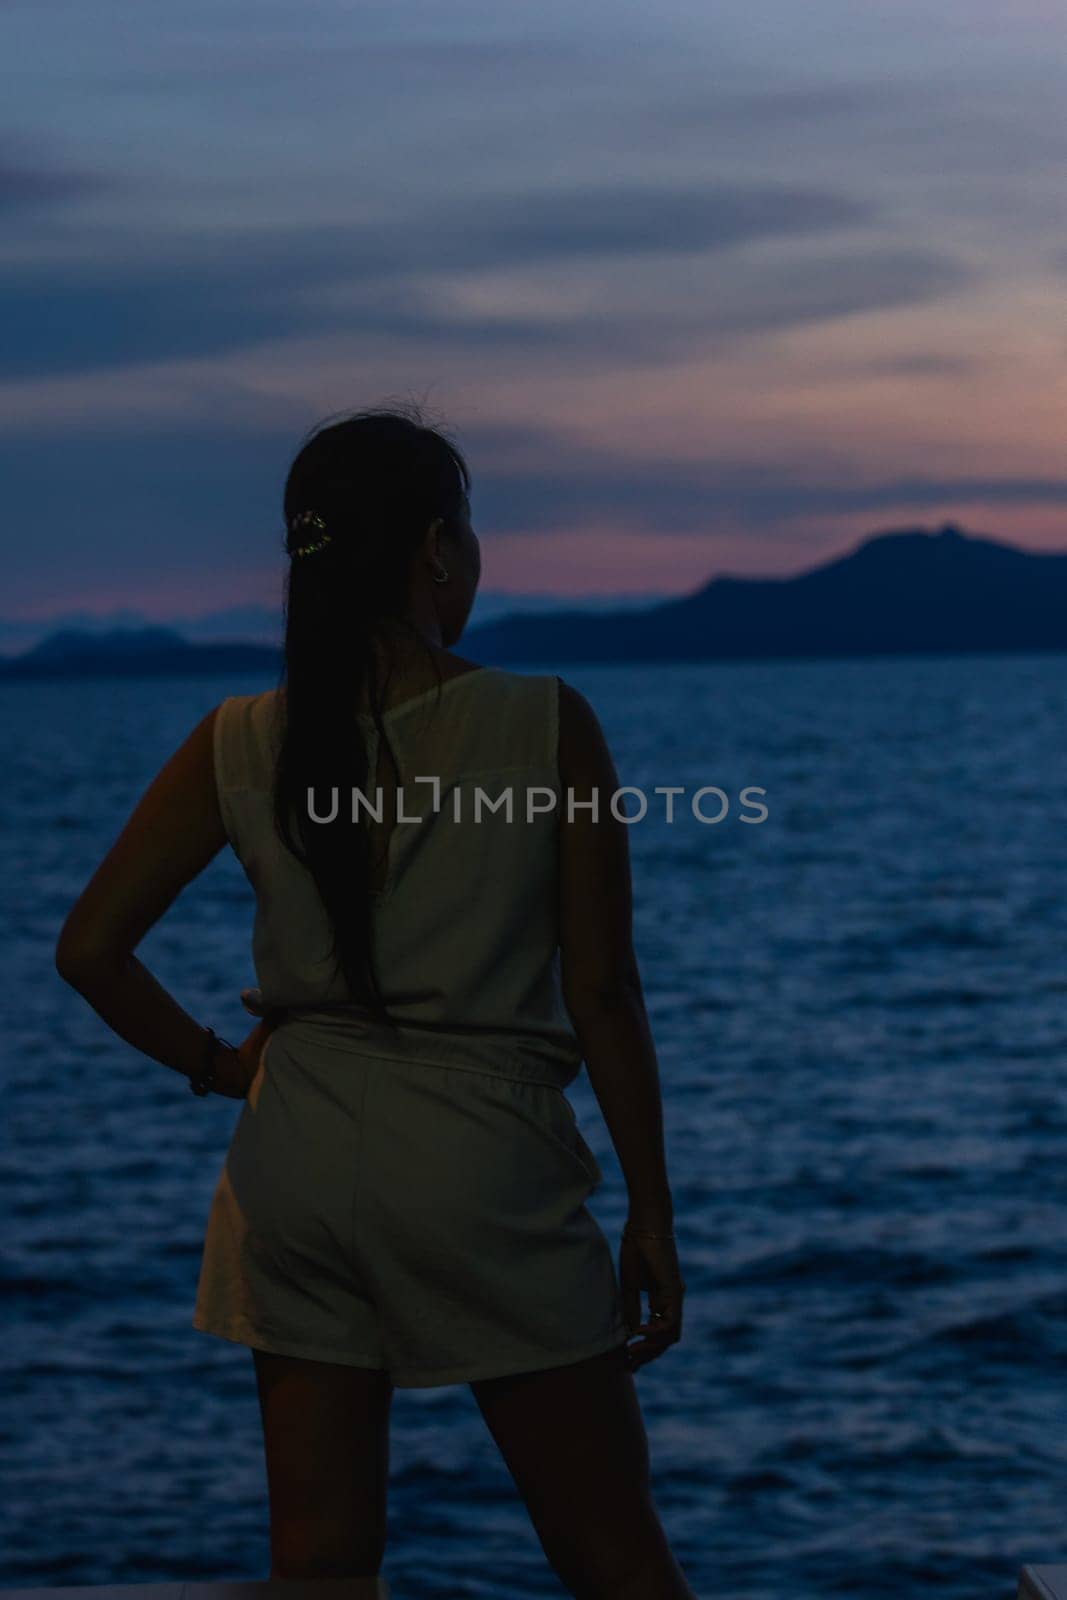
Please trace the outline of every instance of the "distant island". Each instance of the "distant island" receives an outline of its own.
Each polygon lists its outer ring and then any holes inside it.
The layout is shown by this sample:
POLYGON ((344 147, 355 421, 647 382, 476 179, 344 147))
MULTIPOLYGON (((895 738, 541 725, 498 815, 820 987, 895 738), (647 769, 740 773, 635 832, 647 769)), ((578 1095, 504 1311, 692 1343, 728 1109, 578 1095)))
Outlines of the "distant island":
POLYGON ((198 675, 241 670, 279 672, 282 654, 276 647, 246 642, 192 643, 172 629, 148 626, 97 633, 67 628, 45 638, 28 651, 0 662, 0 682, 48 678, 100 676, 123 677, 198 675))
MULTIPOLYGON (((875 534, 847 553, 790 578, 716 577, 689 595, 644 607, 615 611, 574 609, 503 616, 469 630, 459 645, 460 653, 488 664, 552 666, 579 662, 660 662, 1067 650, 1067 553, 1034 553, 944 524, 938 530, 906 529, 875 534)), ((177 675, 280 670, 281 652, 273 646, 241 642, 193 644, 171 629, 149 628, 97 634, 68 629, 47 637, 28 652, 0 663, 0 681, 49 677, 177 675)))

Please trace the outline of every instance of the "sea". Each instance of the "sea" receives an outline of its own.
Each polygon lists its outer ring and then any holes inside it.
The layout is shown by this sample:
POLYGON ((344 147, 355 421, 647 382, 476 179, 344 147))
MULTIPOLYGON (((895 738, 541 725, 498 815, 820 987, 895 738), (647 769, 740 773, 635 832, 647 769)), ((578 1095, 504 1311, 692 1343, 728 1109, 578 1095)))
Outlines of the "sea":
MULTIPOLYGON (((681 1340, 635 1376, 649 1440, 654 1496, 673 1547, 700 1599, 1010 1600, 1022 1563, 1067 1561, 1067 656, 1019 655, 557 668, 597 709, 628 797, 636 946, 658 1053, 679 1254, 687 1287, 681 1340)), ((266 1578, 269 1570, 267 1488, 250 1352, 190 1327, 204 1225, 239 1103, 190 1095, 185 1080, 118 1039, 53 969, 60 923, 158 768, 214 703, 272 686, 266 676, 27 683, 0 687, 3 740, 0 900, 4 930, 3 1375, 1 1583, 25 1587, 266 1578)), ((505 1600, 563 1595, 468 1387, 395 1391, 391 1433, 388 1576, 396 1600, 466 1596, 505 1600)), ((233 1039, 249 1027, 238 993, 251 983, 251 888, 228 848, 176 900, 137 953, 192 1015, 233 1039)), ((616 1248, 626 1197, 605 1125, 584 1071, 567 1092, 605 1176, 589 1205, 616 1248)))

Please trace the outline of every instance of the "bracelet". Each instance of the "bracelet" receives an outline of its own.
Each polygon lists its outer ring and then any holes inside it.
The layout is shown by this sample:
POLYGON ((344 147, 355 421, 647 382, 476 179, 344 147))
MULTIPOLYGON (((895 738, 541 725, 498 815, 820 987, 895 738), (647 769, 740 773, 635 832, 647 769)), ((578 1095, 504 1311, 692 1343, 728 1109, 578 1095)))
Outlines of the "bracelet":
POLYGON ((213 1029, 206 1027, 203 1051, 203 1064, 199 1074, 190 1075, 190 1089, 195 1095, 204 1096, 213 1088, 217 1072, 217 1061, 215 1055, 215 1044, 220 1043, 231 1049, 236 1048, 226 1040, 218 1038, 213 1029))

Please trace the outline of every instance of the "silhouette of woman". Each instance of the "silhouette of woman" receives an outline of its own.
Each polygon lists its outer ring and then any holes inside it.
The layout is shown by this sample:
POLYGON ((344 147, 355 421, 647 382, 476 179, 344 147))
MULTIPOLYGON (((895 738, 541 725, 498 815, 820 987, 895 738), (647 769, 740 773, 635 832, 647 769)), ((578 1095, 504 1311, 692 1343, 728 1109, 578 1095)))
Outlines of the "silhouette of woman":
POLYGON ((193 1326, 252 1349, 265 1442, 272 1578, 350 1578, 351 1593, 384 1594, 389 1408, 393 1389, 467 1382, 525 1504, 550 1565, 572 1595, 617 1600, 672 1600, 693 1594, 669 1547, 650 1490, 648 1446, 632 1373, 680 1338, 684 1287, 675 1251, 657 1068, 632 946, 628 834, 607 805, 619 780, 596 715, 583 695, 557 677, 481 666, 456 654, 481 570, 463 455, 412 406, 355 413, 312 432, 291 464, 284 492, 288 572, 285 660, 277 689, 224 698, 162 768, 65 921, 56 949, 57 969, 125 1040, 206 1090, 243 1100, 209 1213, 193 1326), (136 945, 181 891, 229 842, 256 892, 253 952, 258 988, 243 997, 258 1021, 238 1048, 190 1018, 133 955, 136 945), (619 1158, 630 1200, 616 1270, 606 1238, 584 1202, 603 1177, 564 1092, 584 1062, 619 1158))

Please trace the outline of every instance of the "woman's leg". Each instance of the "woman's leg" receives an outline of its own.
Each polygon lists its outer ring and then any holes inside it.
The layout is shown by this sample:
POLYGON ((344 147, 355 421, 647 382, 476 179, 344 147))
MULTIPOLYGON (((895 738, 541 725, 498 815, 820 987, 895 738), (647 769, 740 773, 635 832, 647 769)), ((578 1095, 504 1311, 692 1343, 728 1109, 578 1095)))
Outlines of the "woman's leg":
POLYGON ((625 1363, 625 1345, 612 1351, 562 1367, 471 1383, 472 1392, 526 1505, 547 1558, 562 1583, 579 1600, 695 1600, 694 1594, 671 1552, 651 1496, 647 1439, 632 1375, 625 1363))
POLYGON ((366 1578, 364 1588, 352 1587, 351 1595, 387 1592, 373 1583, 385 1550, 390 1406, 393 1388, 386 1372, 284 1356, 253 1349, 264 1438, 270 1513, 271 1578, 366 1578))

